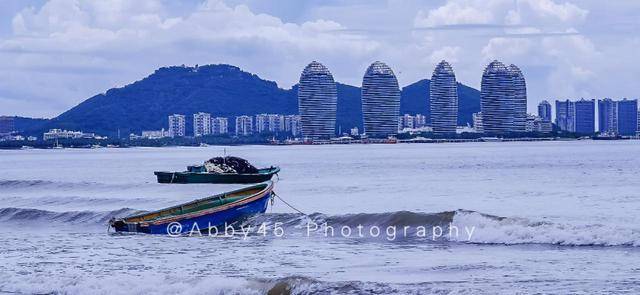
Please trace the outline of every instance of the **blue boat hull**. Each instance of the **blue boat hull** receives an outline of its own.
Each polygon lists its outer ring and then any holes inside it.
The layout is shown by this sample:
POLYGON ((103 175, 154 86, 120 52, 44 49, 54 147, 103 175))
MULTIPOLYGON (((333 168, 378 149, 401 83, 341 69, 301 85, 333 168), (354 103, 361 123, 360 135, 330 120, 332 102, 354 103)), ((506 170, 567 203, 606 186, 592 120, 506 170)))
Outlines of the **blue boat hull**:
POLYGON ((213 228, 215 226, 220 235, 224 234, 225 226, 244 219, 252 215, 266 212, 272 193, 270 189, 262 194, 248 199, 247 201, 221 207, 230 207, 212 212, 199 212, 182 216, 177 216, 156 222, 126 223, 122 222, 112 224, 116 232, 134 232, 152 234, 166 234, 174 236, 184 234, 195 233, 199 231, 207 232, 211 227, 211 233, 217 233, 213 228))

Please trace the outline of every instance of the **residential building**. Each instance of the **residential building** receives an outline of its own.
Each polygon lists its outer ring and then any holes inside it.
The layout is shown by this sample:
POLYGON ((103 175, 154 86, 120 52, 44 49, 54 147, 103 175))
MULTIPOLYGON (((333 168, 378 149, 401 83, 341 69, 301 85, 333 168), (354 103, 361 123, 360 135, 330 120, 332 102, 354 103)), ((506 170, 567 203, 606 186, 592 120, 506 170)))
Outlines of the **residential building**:
POLYGON ((544 100, 538 104, 538 116, 542 121, 546 121, 551 122, 552 118, 552 107, 550 103, 546 100, 544 100))
POLYGON ((483 133, 484 131, 483 125, 482 112, 472 113, 473 129, 478 133, 483 133))
POLYGON ((173 114, 168 117, 169 127, 168 129, 170 138, 171 137, 184 137, 185 135, 185 116, 180 114, 173 114))
POLYGON ((329 70, 319 62, 313 61, 302 72, 299 83, 298 92, 299 109, 301 128, 303 137, 311 139, 329 139, 335 135, 336 123, 337 99, 337 88, 333 77, 329 70))
POLYGON ((526 82, 524 77, 520 69, 516 65, 512 64, 508 67, 508 70, 511 75, 513 96, 512 105, 512 113, 513 119, 512 132, 522 132, 526 131, 527 111, 527 97, 526 82))
POLYGON ((595 133, 595 100, 588 100, 582 99, 572 103, 576 106, 574 107, 575 113, 575 131, 577 134, 588 135, 595 133))
POLYGON ((485 69, 482 77, 481 86, 481 108, 484 132, 491 134, 503 134, 515 131, 514 124, 515 103, 512 73, 503 63, 493 60, 485 69))
POLYGON ((556 124, 561 131, 570 132, 575 132, 575 106, 573 102, 568 100, 564 101, 556 101, 556 124))
POLYGON ((638 103, 636 99, 630 100, 626 99, 626 98, 617 102, 617 124, 618 134, 626 136, 634 136, 638 130, 637 122, 638 120, 638 103))
POLYGON ((455 74, 450 64, 443 60, 436 67, 433 72, 430 83, 430 103, 431 125, 435 134, 451 134, 456 132, 458 109, 458 101, 457 84, 455 74))
POLYGON ((301 135, 301 117, 298 115, 285 115, 284 118, 284 122, 285 130, 283 131, 290 133, 292 136, 296 137, 300 135, 301 135))
POLYGON ((235 119, 235 132, 236 136, 245 136, 252 135, 253 133, 253 117, 245 115, 241 115, 243 116, 237 116, 235 119))
POLYGON ((160 130, 154 130, 142 131, 141 136, 142 138, 149 139, 159 139, 163 138, 168 137, 170 136, 169 132, 163 128, 160 130))
POLYGON ((211 119, 211 133, 215 135, 229 134, 228 133, 228 118, 224 117, 216 117, 211 119))
POLYGON ((211 115, 208 113, 198 112, 200 113, 193 114, 193 129, 194 137, 199 137, 209 135, 211 134, 211 115))
POLYGON ((617 123, 618 115, 618 106, 617 102, 609 98, 606 98, 598 101, 598 118, 599 132, 609 134, 618 134, 618 121, 617 123))
POLYGON ((368 67, 363 78, 362 87, 362 105, 364 133, 370 138, 385 138, 397 134, 398 128, 397 129, 400 106, 400 91, 397 79, 392 70, 384 63, 376 61, 368 67))

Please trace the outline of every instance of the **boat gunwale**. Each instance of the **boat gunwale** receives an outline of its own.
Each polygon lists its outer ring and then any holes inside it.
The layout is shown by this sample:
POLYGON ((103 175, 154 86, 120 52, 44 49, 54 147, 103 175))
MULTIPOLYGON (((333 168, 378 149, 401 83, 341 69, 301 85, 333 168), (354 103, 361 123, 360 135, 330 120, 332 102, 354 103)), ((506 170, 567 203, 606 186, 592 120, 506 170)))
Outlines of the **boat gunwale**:
POLYGON ((155 214, 165 211, 176 209, 203 201, 212 200, 232 194, 248 191, 254 189, 259 188, 259 191, 237 201, 207 209, 176 216, 186 216, 195 213, 235 204, 254 197, 257 195, 263 195, 264 192, 272 190, 273 186, 273 181, 267 181, 260 183, 251 186, 217 194, 203 198, 198 199, 172 206, 152 211, 120 218, 119 219, 126 223, 150 223, 172 217, 172 215, 166 216, 163 218, 159 218, 155 220, 144 220, 133 222, 127 221, 128 219, 141 218, 144 216, 155 214))
POLYGON ((262 173, 220 173, 202 172, 198 172, 182 171, 178 172, 164 171, 154 171, 154 175, 157 175, 161 173, 172 174, 190 175, 190 174, 200 175, 204 175, 227 176, 259 176, 272 175, 276 174, 280 172, 280 168, 276 166, 272 168, 262 168, 257 170, 259 171, 264 170, 268 172, 262 173))
POLYGON ((218 212, 227 210, 235 207, 249 203, 261 198, 272 191, 274 185, 271 183, 266 187, 257 193, 250 196, 246 198, 241 199, 234 202, 211 208, 189 213, 179 215, 169 216, 150 221, 146 221, 136 222, 143 226, 151 224, 154 225, 159 225, 164 224, 175 221, 190 218, 194 218, 218 212))

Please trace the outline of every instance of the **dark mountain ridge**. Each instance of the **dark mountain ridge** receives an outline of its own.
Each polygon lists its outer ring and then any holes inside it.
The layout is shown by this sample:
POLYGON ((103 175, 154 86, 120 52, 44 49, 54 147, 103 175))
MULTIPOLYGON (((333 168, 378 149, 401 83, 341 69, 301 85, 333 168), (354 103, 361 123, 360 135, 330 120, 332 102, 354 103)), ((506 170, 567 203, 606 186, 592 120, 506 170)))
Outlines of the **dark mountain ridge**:
MULTIPOLYGON (((120 88, 113 88, 102 94, 96 95, 43 124, 40 122, 31 126, 24 126, 23 133, 37 134, 50 128, 58 128, 91 132, 103 135, 114 136, 119 131, 122 136, 147 130, 155 130, 167 127, 167 116, 175 113, 187 115, 187 134, 191 134, 192 114, 199 112, 206 112, 216 116, 231 118, 229 122, 231 131, 235 127, 233 117, 240 115, 252 115, 264 113, 297 114, 297 84, 290 89, 280 89, 275 82, 262 79, 256 75, 246 72, 235 66, 221 64, 190 67, 184 66, 174 66, 160 68, 146 78, 120 88)), ((344 133, 354 126, 362 130, 362 117, 359 87, 337 83, 338 99, 337 128, 341 128, 344 133)), ((425 79, 402 88, 401 114, 413 114, 420 113, 429 116, 429 80, 425 79)), ((471 114, 480 110, 479 91, 458 83, 459 101, 459 124, 471 123, 471 114)))

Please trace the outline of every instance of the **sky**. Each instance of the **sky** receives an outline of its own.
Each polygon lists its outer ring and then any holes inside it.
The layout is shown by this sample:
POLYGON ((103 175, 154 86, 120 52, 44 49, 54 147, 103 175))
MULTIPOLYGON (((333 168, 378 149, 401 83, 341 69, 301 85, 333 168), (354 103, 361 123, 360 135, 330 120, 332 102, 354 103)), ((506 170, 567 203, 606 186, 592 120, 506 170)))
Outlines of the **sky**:
POLYGON ((281 88, 289 88, 297 82, 305 65, 315 59, 328 67, 338 82, 360 86, 367 66, 377 60, 387 63, 395 72, 402 87, 430 76, 436 64, 444 59, 451 63, 459 82, 479 89, 483 68, 494 59, 521 67, 527 83, 529 112, 533 114, 540 100, 591 98, 640 98, 640 58, 636 56, 640 43, 640 1, 558 0, 359 0, 349 1, 327 0, 192 0, 180 1, 158 0, 0 0, 0 114, 50 118, 56 116, 86 99, 114 87, 121 87, 148 76, 161 66, 230 63, 268 80, 276 81, 281 88))

